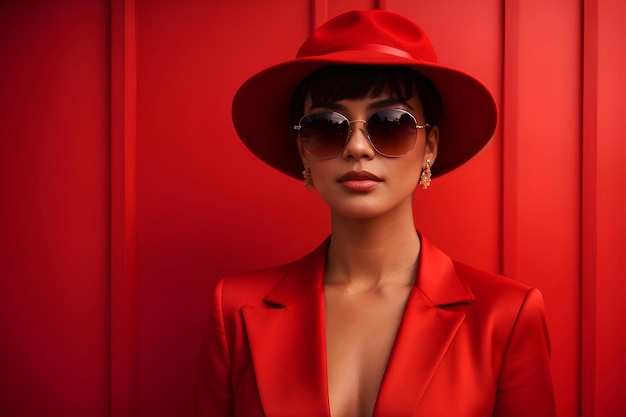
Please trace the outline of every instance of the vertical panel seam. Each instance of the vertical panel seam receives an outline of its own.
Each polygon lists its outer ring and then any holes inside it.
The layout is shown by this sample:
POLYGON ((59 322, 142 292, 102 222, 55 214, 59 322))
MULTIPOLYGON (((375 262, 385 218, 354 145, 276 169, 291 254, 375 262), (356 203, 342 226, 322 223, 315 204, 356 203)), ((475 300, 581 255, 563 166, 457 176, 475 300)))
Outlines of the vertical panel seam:
POLYGON ((597 212, 597 96, 598 58, 597 54, 598 40, 597 0, 582 0, 583 11, 582 62, 581 67, 582 71, 581 130, 581 235, 581 271, 580 348, 580 415, 592 417, 597 416, 596 401, 597 388, 596 373, 596 308, 597 234, 596 220, 597 212))
POLYGON ((518 78, 519 59, 518 42, 519 33, 518 10, 519 6, 517 1, 503 0, 503 38, 502 91, 501 118, 502 126, 501 130, 503 138, 501 164, 502 174, 501 193, 502 197, 501 204, 501 242, 501 269, 503 274, 512 277, 518 277, 518 245, 517 226, 518 218, 516 197, 518 192, 517 181, 517 170, 516 149, 517 137, 516 130, 518 109, 515 101, 518 78))
POLYGON ((137 283, 136 240, 136 71, 135 0, 113 0, 110 5, 111 21, 111 121, 111 232, 110 323, 110 401, 111 417, 129 417, 136 416, 136 385, 137 377, 136 354, 136 287, 137 283))
POLYGON ((326 21, 328 20, 328 0, 311 0, 311 22, 310 33, 313 33, 314 30, 326 21))

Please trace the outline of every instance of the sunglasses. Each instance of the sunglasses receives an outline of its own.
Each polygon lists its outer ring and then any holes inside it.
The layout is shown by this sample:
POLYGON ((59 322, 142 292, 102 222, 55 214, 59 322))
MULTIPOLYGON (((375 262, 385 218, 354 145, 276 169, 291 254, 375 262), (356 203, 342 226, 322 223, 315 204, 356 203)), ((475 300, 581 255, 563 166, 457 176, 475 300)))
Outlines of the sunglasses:
POLYGON ((407 154, 412 150, 416 142, 417 130, 428 127, 428 123, 420 126, 413 115, 407 111, 400 109, 388 109, 375 112, 366 120, 350 120, 338 112, 323 112, 306 115, 300 119, 299 123, 294 126, 294 130, 298 131, 301 142, 306 152, 317 158, 331 158, 341 153, 345 148, 352 132, 350 125, 356 122, 363 122, 365 127, 368 140, 373 149, 380 154, 387 157, 399 157, 407 154))

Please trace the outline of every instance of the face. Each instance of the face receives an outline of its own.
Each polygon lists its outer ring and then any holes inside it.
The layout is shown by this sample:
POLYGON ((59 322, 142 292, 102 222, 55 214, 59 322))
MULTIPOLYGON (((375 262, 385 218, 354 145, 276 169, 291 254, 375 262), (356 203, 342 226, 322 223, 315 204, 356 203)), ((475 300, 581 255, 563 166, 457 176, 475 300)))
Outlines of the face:
POLYGON ((427 135, 424 128, 417 129, 415 145, 404 155, 397 157, 384 156, 377 152, 368 139, 366 120, 374 113, 382 110, 401 109, 409 112, 416 120, 418 125, 425 125, 422 107, 417 95, 407 101, 393 99, 388 93, 377 97, 369 97, 357 100, 341 100, 313 108, 310 98, 305 101, 304 115, 331 111, 338 112, 351 121, 350 125, 351 133, 344 149, 338 155, 328 158, 316 158, 303 149, 302 143, 299 142, 300 152, 304 165, 309 167, 315 189, 330 207, 333 213, 350 218, 371 218, 391 214, 398 209, 411 209, 412 195, 418 184, 421 172, 428 158, 432 167, 436 156, 438 140, 438 129, 434 126, 427 135))

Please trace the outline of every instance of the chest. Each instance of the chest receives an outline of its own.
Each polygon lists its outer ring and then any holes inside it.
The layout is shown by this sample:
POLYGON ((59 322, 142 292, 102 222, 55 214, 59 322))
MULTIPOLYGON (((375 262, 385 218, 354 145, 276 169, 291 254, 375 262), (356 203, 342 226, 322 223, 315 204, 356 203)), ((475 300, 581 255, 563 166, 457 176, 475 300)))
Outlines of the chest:
POLYGON ((409 290, 405 289, 383 293, 371 293, 358 295, 341 293, 341 290, 331 288, 325 290, 325 324, 328 385, 331 413, 332 417, 353 416, 371 416, 375 405, 381 383, 403 314, 409 290))

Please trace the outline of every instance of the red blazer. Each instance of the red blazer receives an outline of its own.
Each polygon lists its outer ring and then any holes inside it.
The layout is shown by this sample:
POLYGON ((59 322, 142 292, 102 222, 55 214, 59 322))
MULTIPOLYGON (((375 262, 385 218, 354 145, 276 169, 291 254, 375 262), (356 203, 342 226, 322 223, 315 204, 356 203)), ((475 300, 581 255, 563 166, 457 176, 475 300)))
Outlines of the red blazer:
MULTIPOLYGON (((556 415, 549 361, 549 342, 542 297, 539 291, 514 280, 478 270, 453 261, 422 236, 422 245, 415 285, 409 297, 377 397, 374 413, 377 417, 412 416, 468 416, 539 417, 556 415)), ((324 324, 323 276, 328 240, 313 252, 293 263, 228 278, 219 282, 202 351, 196 389, 194 415, 198 417, 329 416, 324 324)))

